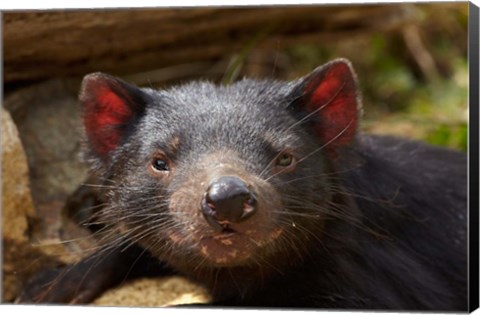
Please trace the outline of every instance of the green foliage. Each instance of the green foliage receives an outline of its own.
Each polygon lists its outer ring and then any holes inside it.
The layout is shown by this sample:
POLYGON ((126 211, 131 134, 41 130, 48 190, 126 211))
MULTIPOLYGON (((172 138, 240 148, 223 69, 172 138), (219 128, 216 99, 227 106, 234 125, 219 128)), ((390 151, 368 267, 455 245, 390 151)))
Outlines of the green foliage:
POLYGON ((425 135, 424 140, 433 144, 445 146, 463 150, 467 150, 468 126, 467 122, 468 120, 468 74, 466 61, 459 58, 455 67, 455 71, 451 78, 442 79, 437 82, 423 84, 415 92, 411 98, 407 110, 407 114, 418 119, 423 120, 421 127, 425 129, 425 135))
POLYGON ((419 61, 424 57, 409 49, 408 40, 402 30, 343 38, 326 43, 319 44, 297 45, 287 50, 292 70, 290 76, 295 77, 306 74, 321 63, 340 57, 345 57, 351 60, 357 72, 363 101, 364 115, 362 129, 368 132, 390 134, 427 141, 432 144, 463 150, 467 150, 468 126, 468 68, 466 51, 467 35, 467 13, 466 6, 449 6, 439 11, 439 7, 425 5, 419 7, 424 17, 420 23, 415 26, 422 45, 423 52, 433 60, 433 66, 426 70, 420 66, 419 61))
POLYGON ((467 151, 468 141, 468 127, 466 123, 462 123, 455 126, 445 124, 441 124, 437 125, 435 129, 428 133, 425 140, 430 143, 436 145, 445 146, 459 149, 463 151, 467 151))

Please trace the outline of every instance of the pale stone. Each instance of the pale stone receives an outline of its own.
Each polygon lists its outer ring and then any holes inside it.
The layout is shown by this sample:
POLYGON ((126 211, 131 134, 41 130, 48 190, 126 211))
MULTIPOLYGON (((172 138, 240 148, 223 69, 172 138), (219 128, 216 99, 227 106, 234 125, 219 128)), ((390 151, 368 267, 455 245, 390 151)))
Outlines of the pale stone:
POLYGON ((211 299, 205 288, 182 277, 175 276, 160 278, 144 278, 135 280, 108 291, 93 302, 94 305, 105 306, 120 306, 143 307, 153 307, 170 306, 183 304, 202 303, 208 303, 211 299))
POLYGON ((27 216, 34 217, 34 211, 30 192, 27 163, 24 151, 18 133, 17 129, 8 112, 2 108, 1 129, 2 169, 2 218, 3 262, 2 266, 3 280, 3 300, 6 301, 12 300, 18 293, 22 282, 21 275, 17 274, 18 267, 23 265, 20 256, 24 255, 23 250, 29 248, 28 243, 28 225, 27 216))

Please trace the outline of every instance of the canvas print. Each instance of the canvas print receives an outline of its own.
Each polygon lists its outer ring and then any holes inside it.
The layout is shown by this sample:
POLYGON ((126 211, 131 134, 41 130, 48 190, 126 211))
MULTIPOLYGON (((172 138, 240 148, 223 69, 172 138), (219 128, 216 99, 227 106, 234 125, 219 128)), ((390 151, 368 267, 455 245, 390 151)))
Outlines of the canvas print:
POLYGON ((2 114, 2 172, 3 302, 22 304, 66 304, 151 307, 174 306, 333 310, 468 311, 468 164, 468 3, 380 3, 365 5, 318 5, 20 11, 4 13, 4 96, 2 114))

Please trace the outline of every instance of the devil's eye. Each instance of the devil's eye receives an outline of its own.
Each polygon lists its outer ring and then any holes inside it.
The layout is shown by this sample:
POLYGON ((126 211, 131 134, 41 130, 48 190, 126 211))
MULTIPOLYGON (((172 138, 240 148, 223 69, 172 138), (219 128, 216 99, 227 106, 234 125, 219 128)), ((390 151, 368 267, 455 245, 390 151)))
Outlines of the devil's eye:
POLYGON ((165 179, 169 178, 171 172, 174 166, 172 162, 162 150, 158 150, 152 154, 147 165, 149 174, 159 179, 165 179))
POLYGON ((154 171, 162 172, 169 171, 169 169, 167 161, 163 159, 157 158, 155 158, 152 162, 152 167, 154 171))
POLYGON ((294 158, 291 154, 287 153, 282 153, 277 159, 276 161, 276 165, 282 167, 288 167, 293 164, 294 158))

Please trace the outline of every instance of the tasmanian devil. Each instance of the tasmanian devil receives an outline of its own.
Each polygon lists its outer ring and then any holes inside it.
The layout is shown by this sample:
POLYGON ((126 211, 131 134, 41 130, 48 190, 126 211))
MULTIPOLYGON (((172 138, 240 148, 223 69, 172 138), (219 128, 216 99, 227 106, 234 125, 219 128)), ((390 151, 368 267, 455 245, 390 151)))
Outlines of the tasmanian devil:
POLYGON ((31 281, 19 298, 19 302, 45 302, 86 303, 108 288, 130 277, 180 273, 206 286, 212 292, 213 305, 259 307, 436 310, 467 310, 467 253, 466 244, 467 162, 465 154, 412 141, 361 134, 358 130, 361 108, 354 72, 348 60, 337 59, 292 82, 244 79, 231 85, 218 86, 208 82, 194 82, 162 90, 140 88, 108 75, 94 72, 84 78, 80 93, 85 133, 86 154, 95 174, 101 181, 99 197, 104 207, 97 214, 104 245, 98 252, 75 265, 43 272, 31 281))

